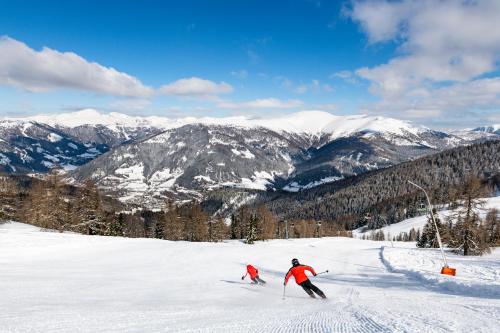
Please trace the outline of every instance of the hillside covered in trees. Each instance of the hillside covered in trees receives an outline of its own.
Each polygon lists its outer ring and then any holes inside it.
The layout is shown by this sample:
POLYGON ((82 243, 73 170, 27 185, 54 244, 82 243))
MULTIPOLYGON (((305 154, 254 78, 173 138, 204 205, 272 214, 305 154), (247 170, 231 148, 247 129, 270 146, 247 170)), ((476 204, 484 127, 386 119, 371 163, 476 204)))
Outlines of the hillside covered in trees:
POLYGON ((284 219, 311 219, 327 221, 333 221, 349 230, 356 228, 369 222, 369 228, 377 228, 385 224, 391 224, 421 214, 420 210, 425 198, 423 193, 407 182, 410 180, 427 189, 434 204, 445 204, 455 201, 457 187, 465 182, 471 175, 480 179, 487 195, 500 191, 500 140, 487 142, 449 150, 382 170, 375 171, 296 193, 265 193, 258 196, 256 203, 265 203, 270 210, 284 219))

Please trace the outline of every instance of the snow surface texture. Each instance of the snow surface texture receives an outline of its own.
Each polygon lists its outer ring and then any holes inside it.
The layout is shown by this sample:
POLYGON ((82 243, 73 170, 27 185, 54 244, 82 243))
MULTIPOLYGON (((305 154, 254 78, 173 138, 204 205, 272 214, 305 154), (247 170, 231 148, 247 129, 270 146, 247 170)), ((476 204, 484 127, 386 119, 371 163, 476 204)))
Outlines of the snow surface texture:
MULTIPOLYGON (((424 280, 389 270, 382 261, 380 255, 382 245, 389 246, 388 242, 376 242, 342 238, 279 240, 260 242, 252 246, 233 241, 215 244, 203 243, 171 242, 151 239, 131 239, 42 232, 36 228, 17 223, 0 224, 0 320, 2 332, 489 332, 497 332, 500 325, 500 299, 469 294, 467 289, 457 291, 430 285, 424 280), (328 300, 310 299, 291 279, 283 301, 283 278, 293 256, 312 266, 318 271, 329 269, 330 273, 310 279, 328 295, 328 300), (253 285, 240 279, 248 262, 258 267, 262 278, 268 282, 265 286, 253 285)), ((396 243, 394 249, 384 249, 384 257, 395 267, 409 268, 405 261, 415 260, 425 264, 424 270, 436 271, 431 262, 439 258, 431 251, 408 250, 409 244, 396 243)), ((467 258, 468 277, 488 277, 491 284, 497 284, 500 278, 496 270, 500 254, 497 250, 492 256, 480 258, 467 258)))
MULTIPOLYGON (((398 235, 403 232, 409 233, 412 228, 416 230, 423 230, 423 228, 427 222, 428 215, 424 215, 416 217, 407 219, 398 223, 395 223, 380 229, 372 230, 367 230, 366 227, 361 227, 353 231, 353 237, 360 238, 364 235, 368 235, 379 230, 383 231, 387 239, 390 235, 391 238, 398 235)), ((484 218, 489 210, 493 208, 500 210, 500 197, 483 198, 485 203, 480 213, 481 218, 484 218)), ((453 212, 449 210, 439 210, 438 215, 444 223, 446 217, 447 217, 453 212)))
POLYGON ((481 257, 466 257, 456 255, 447 251, 446 255, 449 267, 455 268, 457 272, 455 277, 440 274, 440 270, 443 265, 442 257, 438 249, 414 249, 383 247, 381 249, 381 258, 390 271, 403 273, 420 280, 429 285, 458 294, 470 295, 500 299, 500 249, 496 249, 492 255, 481 257))

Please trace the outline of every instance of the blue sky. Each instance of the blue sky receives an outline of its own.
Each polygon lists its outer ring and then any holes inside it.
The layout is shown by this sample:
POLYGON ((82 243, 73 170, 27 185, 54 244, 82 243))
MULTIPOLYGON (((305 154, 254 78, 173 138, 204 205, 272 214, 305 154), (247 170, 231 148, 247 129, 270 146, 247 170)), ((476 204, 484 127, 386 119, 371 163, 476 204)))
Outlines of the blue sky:
POLYGON ((309 109, 319 109, 338 114, 366 113, 404 118, 437 127, 455 126, 498 121, 498 95, 495 91, 497 86, 499 49, 488 45, 500 38, 493 31, 500 12, 494 1, 482 1, 472 9, 460 1, 444 1, 438 6, 432 1, 323 1, 319 0, 261 1, 0 1, 0 50, 4 59, 0 61, 0 115, 17 115, 65 111, 91 107, 105 112, 112 111, 142 115, 156 114, 172 117, 283 113, 309 109), (471 15, 472 24, 477 20, 477 30, 490 37, 482 44, 470 39, 466 31, 447 48, 447 37, 462 33, 454 22, 443 24, 436 12, 471 15), (476 102, 479 90, 491 91, 484 101, 476 102), (443 39, 424 42, 437 31, 443 34, 443 39), (464 100, 457 103, 452 97, 457 95, 464 100), (451 121, 450 114, 464 120, 451 121), (436 53, 445 55, 442 60, 432 55, 436 53))

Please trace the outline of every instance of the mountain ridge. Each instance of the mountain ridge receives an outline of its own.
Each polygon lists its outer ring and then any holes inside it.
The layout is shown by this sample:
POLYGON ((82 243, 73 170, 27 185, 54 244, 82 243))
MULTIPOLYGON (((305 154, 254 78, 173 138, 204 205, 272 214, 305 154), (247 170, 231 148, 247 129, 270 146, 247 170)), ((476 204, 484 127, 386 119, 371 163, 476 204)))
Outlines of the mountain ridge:
POLYGON ((45 172, 58 167, 66 168, 79 182, 92 177, 102 188, 117 192, 124 201, 134 202, 145 196, 156 197, 158 202, 164 201, 165 195, 201 198, 205 192, 224 187, 260 190, 285 190, 294 192, 397 164, 436 152, 478 141, 500 137, 494 133, 472 130, 457 134, 437 131, 397 119, 365 115, 338 116, 322 111, 304 111, 285 115, 261 118, 239 116, 222 118, 211 117, 170 119, 163 117, 136 117, 115 113, 103 114, 91 108, 77 112, 53 115, 41 115, 24 118, 0 118, 0 170, 14 173, 45 172))

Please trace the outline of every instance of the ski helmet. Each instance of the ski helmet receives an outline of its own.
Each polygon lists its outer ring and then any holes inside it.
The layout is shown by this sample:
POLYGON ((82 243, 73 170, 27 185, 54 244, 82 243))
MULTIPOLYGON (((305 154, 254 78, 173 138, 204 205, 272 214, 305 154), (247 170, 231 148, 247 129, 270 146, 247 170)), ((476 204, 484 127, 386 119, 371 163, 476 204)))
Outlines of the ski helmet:
POLYGON ((295 259, 291 259, 293 260, 291 261, 293 266, 295 266, 299 265, 299 260, 297 258, 293 258, 295 259))

